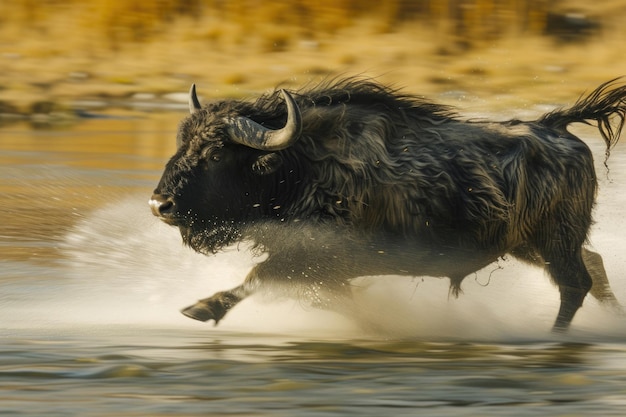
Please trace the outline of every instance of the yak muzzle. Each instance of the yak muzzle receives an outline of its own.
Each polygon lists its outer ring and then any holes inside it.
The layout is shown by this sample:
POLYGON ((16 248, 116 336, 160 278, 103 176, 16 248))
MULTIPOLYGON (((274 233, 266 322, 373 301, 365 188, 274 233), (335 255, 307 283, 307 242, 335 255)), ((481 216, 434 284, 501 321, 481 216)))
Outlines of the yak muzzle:
POLYGON ((165 221, 172 220, 175 214, 176 210, 176 205, 174 200, 170 197, 159 194, 154 194, 149 201, 149 205, 153 214, 154 215, 165 221))

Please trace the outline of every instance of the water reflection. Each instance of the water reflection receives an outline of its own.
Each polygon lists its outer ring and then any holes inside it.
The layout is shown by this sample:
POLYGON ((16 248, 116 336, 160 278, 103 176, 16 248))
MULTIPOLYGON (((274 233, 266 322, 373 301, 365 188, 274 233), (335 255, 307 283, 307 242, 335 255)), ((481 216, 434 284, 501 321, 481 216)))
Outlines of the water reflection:
POLYGON ((63 255, 54 249, 62 237, 76 221, 82 218, 91 210, 107 203, 117 201, 139 190, 148 193, 165 161, 175 148, 175 130, 180 114, 161 114, 157 117, 140 117, 125 119, 98 119, 54 130, 34 131, 25 123, 16 123, 0 131, 0 191, 2 198, 3 221, 0 225, 1 243, 5 259, 53 259, 63 255))
POLYGON ((413 415, 417 412, 426 412, 430 415, 521 415, 612 413, 626 398, 623 382, 625 352, 623 348, 608 344, 548 343, 494 344, 410 341, 337 340, 333 341, 295 340, 290 336, 266 335, 260 340, 256 334, 217 331, 211 337, 205 332, 175 330, 166 335, 161 330, 141 328, 111 328, 85 334, 84 329, 75 328, 51 339, 29 340, 29 333, 17 332, 15 339, 0 346, 0 397, 8 410, 26 406, 29 411, 55 410, 59 406, 67 413, 83 413, 87 407, 104 416, 114 415, 133 407, 136 415, 166 415, 175 409, 177 415, 224 414, 236 412, 254 416, 271 415, 317 415, 322 412, 338 415, 372 416, 387 412, 396 415, 413 415))

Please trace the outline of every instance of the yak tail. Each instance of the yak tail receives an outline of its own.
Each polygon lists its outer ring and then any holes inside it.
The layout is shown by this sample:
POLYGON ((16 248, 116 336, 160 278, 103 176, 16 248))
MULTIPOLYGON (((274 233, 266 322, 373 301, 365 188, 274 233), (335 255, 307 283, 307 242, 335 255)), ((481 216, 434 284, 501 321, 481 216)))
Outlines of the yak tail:
POLYGON ((565 129, 568 124, 578 122, 590 124, 591 121, 595 121, 602 137, 606 144, 606 155, 605 164, 609 157, 611 148, 618 142, 620 134, 626 122, 626 85, 619 85, 618 80, 623 79, 620 77, 604 83, 588 95, 580 98, 572 107, 565 109, 558 109, 543 116, 538 122, 545 126, 557 129, 565 129))

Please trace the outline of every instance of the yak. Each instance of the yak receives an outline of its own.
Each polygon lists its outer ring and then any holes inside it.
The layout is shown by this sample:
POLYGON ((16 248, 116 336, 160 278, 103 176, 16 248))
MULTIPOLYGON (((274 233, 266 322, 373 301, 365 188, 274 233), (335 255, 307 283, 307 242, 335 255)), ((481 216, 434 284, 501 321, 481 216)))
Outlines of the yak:
POLYGON ((265 255, 239 286, 201 300, 181 311, 195 320, 219 322, 229 310, 246 297, 262 291, 279 291, 290 297, 306 297, 316 307, 339 310, 351 298, 351 280, 357 277, 387 275, 449 277, 451 295, 459 295, 463 278, 507 255, 544 268, 560 292, 560 308, 552 330, 566 331, 588 292, 603 303, 620 308, 608 282, 600 255, 586 248, 597 188, 593 157, 587 145, 566 129, 573 122, 595 123, 606 145, 606 158, 618 139, 626 118, 626 87, 618 78, 603 84, 568 108, 556 109, 532 121, 511 120, 505 121, 471 120, 460 117, 453 109, 365 78, 333 79, 294 92, 279 88, 254 100, 225 99, 201 106, 193 84, 189 96, 190 115, 181 122, 177 135, 177 150, 167 164, 149 203, 153 214, 166 223, 179 228, 184 243, 200 253, 214 254, 239 242, 249 242, 253 253, 265 255))

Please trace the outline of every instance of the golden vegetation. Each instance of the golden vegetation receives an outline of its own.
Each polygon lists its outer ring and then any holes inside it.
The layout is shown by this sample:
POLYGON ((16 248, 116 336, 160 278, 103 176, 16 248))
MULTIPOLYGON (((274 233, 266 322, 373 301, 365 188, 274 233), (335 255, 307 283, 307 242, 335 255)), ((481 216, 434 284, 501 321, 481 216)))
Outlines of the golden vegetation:
POLYGON ((264 41, 290 42, 295 37, 315 38, 321 35, 331 34, 350 26, 364 18, 375 18, 377 30, 384 33, 398 30, 403 25, 419 24, 431 27, 446 25, 455 35, 474 40, 486 39, 513 31, 542 32, 549 4, 549 0, 391 0, 382 2, 378 0, 237 0, 233 1, 171 0, 142 1, 138 0, 94 0, 90 1, 70 0, 17 0, 0 5, 2 26, 19 26, 25 32, 51 33, 60 29, 58 19, 62 19, 68 32, 80 37, 86 36, 98 38, 106 47, 117 49, 129 42, 144 42, 168 31, 174 22, 182 18, 189 18, 195 23, 209 23, 204 30, 207 37, 217 41, 222 39, 222 33, 240 40, 252 36, 268 37, 264 41))
POLYGON ((184 91, 191 81, 198 82, 204 95, 244 95, 284 82, 298 85, 333 74, 368 74, 426 93, 471 88, 475 93, 522 94, 528 85, 551 86, 558 93, 560 84, 576 79, 586 88, 601 80, 626 72, 623 53, 625 5, 622 0, 607 0, 591 5, 585 0, 391 0, 387 1, 361 0, 158 0, 152 1, 130 0, 12 0, 0 4, 0 101, 16 103, 21 109, 42 98, 66 100, 87 95, 122 97, 141 92, 184 91), (550 11, 570 9, 589 12, 603 26, 582 43, 563 44, 544 36, 550 11))

